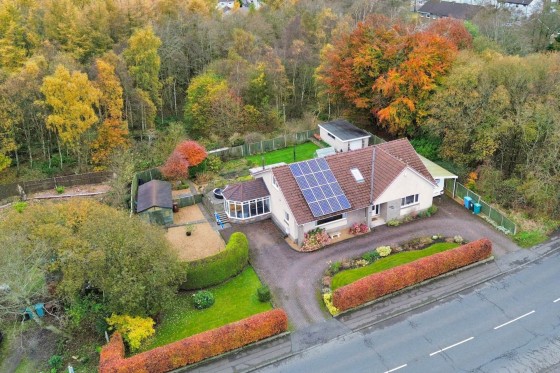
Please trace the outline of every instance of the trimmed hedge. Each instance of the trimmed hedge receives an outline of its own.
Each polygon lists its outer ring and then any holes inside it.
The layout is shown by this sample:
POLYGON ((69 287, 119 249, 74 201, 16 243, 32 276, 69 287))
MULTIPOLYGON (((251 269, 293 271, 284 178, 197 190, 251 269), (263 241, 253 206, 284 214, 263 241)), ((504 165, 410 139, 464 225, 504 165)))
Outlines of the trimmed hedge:
POLYGON ((413 262, 370 275, 338 289, 333 294, 333 305, 341 311, 350 309, 415 284, 490 257, 492 248, 491 242, 487 239, 481 239, 456 248, 419 259, 413 262))
POLYGON ((188 263, 187 276, 187 282, 181 285, 181 289, 188 290, 202 289, 219 284, 240 273, 248 263, 249 255, 249 245, 246 236, 240 232, 234 232, 231 236, 224 250, 213 256, 188 263))
POLYGON ((286 331, 288 327, 287 314, 281 309, 270 310, 236 322, 189 337, 182 340, 141 353, 128 358, 124 358, 124 346, 122 338, 118 333, 113 334, 109 343, 101 351, 99 373, 131 373, 135 372, 154 373, 164 373, 241 347, 286 331))

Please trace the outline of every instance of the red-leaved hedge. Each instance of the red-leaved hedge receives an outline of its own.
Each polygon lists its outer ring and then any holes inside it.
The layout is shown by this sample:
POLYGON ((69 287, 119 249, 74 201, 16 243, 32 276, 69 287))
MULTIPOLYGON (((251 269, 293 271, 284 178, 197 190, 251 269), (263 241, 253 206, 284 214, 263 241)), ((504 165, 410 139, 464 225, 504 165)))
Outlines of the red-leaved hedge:
POLYGON ((288 326, 287 315, 281 308, 269 311, 254 315, 245 319, 180 340, 133 356, 128 358, 124 358, 124 346, 122 338, 118 333, 113 334, 109 343, 101 351, 99 373, 163 373, 221 354, 286 331, 288 326))
POLYGON ((341 311, 345 311, 399 290, 445 273, 490 257, 492 249, 492 243, 487 239, 481 239, 462 246, 419 259, 413 262, 402 265, 377 273, 370 275, 338 289, 333 294, 333 305, 341 311))

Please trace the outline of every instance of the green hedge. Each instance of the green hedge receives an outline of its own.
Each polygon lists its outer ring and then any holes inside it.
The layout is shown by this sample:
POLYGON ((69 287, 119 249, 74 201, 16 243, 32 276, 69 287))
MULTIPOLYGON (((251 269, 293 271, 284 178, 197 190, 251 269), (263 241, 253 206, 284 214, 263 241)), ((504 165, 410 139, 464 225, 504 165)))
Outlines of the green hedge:
POLYGON ((226 246, 225 250, 213 256, 188 263, 187 276, 187 282, 180 287, 184 290, 188 290, 201 289, 220 284, 230 278, 239 274, 248 263, 249 251, 248 241, 245 235, 240 232, 234 232, 231 236, 226 246))

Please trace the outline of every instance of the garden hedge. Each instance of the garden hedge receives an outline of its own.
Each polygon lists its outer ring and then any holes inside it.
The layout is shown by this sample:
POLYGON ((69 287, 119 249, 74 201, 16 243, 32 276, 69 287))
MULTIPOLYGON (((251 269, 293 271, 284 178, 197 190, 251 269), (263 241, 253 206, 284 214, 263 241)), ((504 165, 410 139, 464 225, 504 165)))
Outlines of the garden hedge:
POLYGON ((459 247, 416 260, 412 262, 370 275, 338 289, 333 294, 333 304, 338 310, 343 311, 353 308, 386 295, 461 267, 468 265, 487 258, 491 256, 492 243, 487 239, 482 239, 459 247))
POLYGON ((99 369, 100 373, 130 373, 134 372, 153 373, 163 373, 227 352, 286 331, 288 327, 287 315, 281 308, 254 315, 248 318, 177 341, 133 356, 128 358, 124 358, 124 346, 122 338, 118 333, 113 334, 110 341, 101 351, 99 369))
POLYGON ((234 232, 231 236, 224 250, 213 256, 194 261, 188 263, 187 270, 187 281, 181 285, 181 289, 186 290, 202 289, 219 284, 240 273, 248 263, 249 253, 249 245, 246 236, 240 232, 234 232))

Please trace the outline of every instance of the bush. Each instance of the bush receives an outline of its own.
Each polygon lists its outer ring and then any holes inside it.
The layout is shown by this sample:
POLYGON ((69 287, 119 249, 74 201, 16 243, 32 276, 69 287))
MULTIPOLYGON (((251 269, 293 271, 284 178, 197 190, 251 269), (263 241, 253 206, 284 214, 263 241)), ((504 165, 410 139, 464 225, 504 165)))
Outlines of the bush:
POLYGON ((314 251, 322 248, 330 242, 330 238, 324 229, 318 228, 305 233, 303 242, 301 250, 306 252, 310 251, 314 251))
POLYGON ((100 356, 99 373, 127 373, 140 372, 161 373, 170 371, 241 347, 286 331, 288 326, 287 315, 282 309, 270 310, 236 322, 189 337, 182 340, 141 353, 125 359, 124 354, 124 346, 120 334, 116 333, 112 336, 109 344, 103 347, 100 356))
POLYGON ((380 257, 385 257, 389 255, 390 255, 391 251, 391 247, 389 246, 381 246, 377 248, 376 247, 376 252, 378 253, 380 257))
POLYGON ((323 294, 323 300, 330 314, 334 316, 338 314, 340 311, 333 305, 332 300, 332 293, 330 292, 323 294))
POLYGON ((206 160, 205 163, 205 169, 210 172, 217 173, 221 171, 223 164, 222 160, 217 156, 215 155, 209 155, 206 160))
POLYGON ((391 227, 395 227, 401 225, 401 221, 397 219, 392 219, 387 222, 387 226, 391 227))
POLYGON ((51 368, 52 369, 50 370, 55 372, 62 368, 63 364, 63 361, 62 356, 58 355, 53 355, 48 359, 48 363, 51 368))
POLYGON ((453 237, 453 241, 456 243, 460 244, 464 242, 464 240, 461 235, 457 235, 453 237))
POLYGON ((459 247, 419 259, 413 262, 370 275, 343 287, 338 288, 333 295, 333 305, 341 311, 347 310, 418 283, 487 258, 491 255, 492 245, 488 239, 482 239, 459 247))
POLYGON ((362 253, 362 258, 370 263, 372 263, 379 259, 380 257, 379 253, 375 250, 367 252, 363 254, 362 253))
POLYGON ((188 273, 187 281, 180 288, 187 290, 201 289, 220 284, 230 278, 240 273, 248 263, 249 251, 249 245, 246 236, 240 232, 234 232, 231 236, 225 250, 213 256, 188 263, 187 273, 188 273))
POLYGON ((339 272, 341 272, 340 271, 342 264, 340 261, 336 261, 338 262, 334 262, 329 265, 329 272, 331 276, 339 272))
POLYGON ((55 190, 58 193, 56 194, 60 194, 64 193, 65 189, 65 187, 63 186, 57 186, 56 185, 55 190))
POLYGON ((426 214, 428 217, 433 215, 438 211, 438 207, 436 205, 432 205, 426 210, 426 214))
POLYGON ((257 295, 260 302, 269 302, 271 299, 271 295, 270 290, 268 286, 263 285, 257 289, 257 295))
POLYGON ((20 202, 15 202, 13 205, 14 209, 19 213, 23 213, 23 212, 28 205, 28 203, 23 201, 18 201, 20 202))
POLYGON ((154 321, 148 317, 144 317, 124 315, 118 315, 114 314, 106 320, 111 330, 115 330, 122 335, 132 350, 137 350, 141 345, 142 341, 151 336, 155 333, 154 326, 154 321))
POLYGON ((200 309, 205 309, 210 307, 215 303, 215 299, 213 294, 209 291, 203 290, 201 290, 192 295, 195 308, 200 309))

